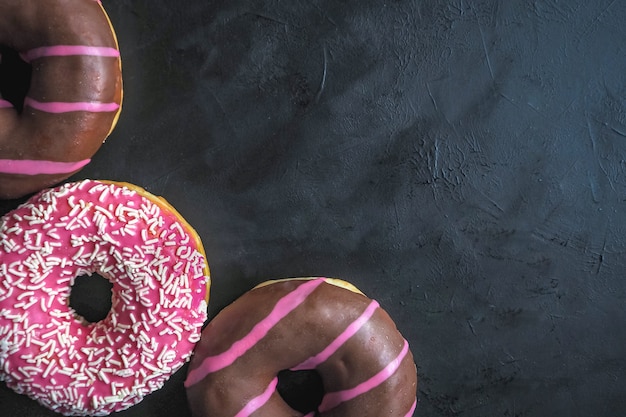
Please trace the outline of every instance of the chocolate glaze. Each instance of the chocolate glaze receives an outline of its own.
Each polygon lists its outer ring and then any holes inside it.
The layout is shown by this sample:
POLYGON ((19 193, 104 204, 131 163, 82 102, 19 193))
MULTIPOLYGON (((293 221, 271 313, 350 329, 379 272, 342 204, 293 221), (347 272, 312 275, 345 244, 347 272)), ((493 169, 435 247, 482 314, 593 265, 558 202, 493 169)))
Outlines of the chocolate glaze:
MULTIPOLYGON (((197 417, 231 417, 236 415, 246 403, 263 392, 280 371, 291 369, 321 352, 368 308, 372 301, 361 294, 320 280, 283 280, 256 288, 248 292, 218 314, 205 328, 189 368, 187 392, 192 414, 197 417), (223 354, 252 331, 259 322, 269 315, 278 302, 297 289, 318 284, 304 300, 273 326, 266 335, 230 364, 211 361, 211 365, 226 367, 207 374, 202 368, 207 365, 207 357, 223 354)), ((351 389, 377 374, 399 355, 405 342, 388 314, 381 307, 376 307, 373 314, 358 331, 317 367, 306 366, 307 369, 315 369, 321 376, 326 394, 351 389)), ((323 409, 325 401, 320 406, 320 416, 383 416, 405 417, 416 400, 417 377, 415 364, 410 351, 401 360, 401 365, 391 376, 375 388, 327 410, 323 409)), ((303 416, 287 405, 278 393, 274 392, 268 401, 256 411, 255 416, 303 416)))
MULTIPOLYGON (((0 109, 0 159, 70 162, 88 160, 97 151, 116 123, 119 110, 100 112, 76 111, 61 113, 49 113, 26 105, 20 114, 11 108, 0 109)), ((22 53, 45 46, 68 45, 84 45, 117 48, 117 42, 110 23, 99 2, 80 0, 56 0, 36 3, 31 5, 15 0, 1 0, 0 5, 3 11, 0 17, 0 45, 22 53)), ((38 102, 96 102, 122 104, 122 81, 119 57, 102 57, 81 55, 40 57, 32 61, 32 75, 27 97, 38 102)), ((16 198, 56 183, 76 172, 75 168, 70 172, 62 172, 51 174, 31 174, 0 173, 0 198, 16 198)))

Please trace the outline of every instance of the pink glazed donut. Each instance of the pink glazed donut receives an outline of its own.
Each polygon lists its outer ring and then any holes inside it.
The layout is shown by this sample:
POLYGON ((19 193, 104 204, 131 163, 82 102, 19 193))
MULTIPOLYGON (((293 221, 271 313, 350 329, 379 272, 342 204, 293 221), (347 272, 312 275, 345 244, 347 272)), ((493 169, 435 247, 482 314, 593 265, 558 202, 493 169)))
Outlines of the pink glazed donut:
POLYGON ((51 409, 64 415, 99 416, 128 408, 162 386, 167 379, 189 359, 205 322, 210 279, 203 248, 198 235, 166 201, 130 184, 85 180, 41 192, 0 220, 0 379, 17 392, 25 394, 51 409), (98 322, 88 323, 68 306, 71 287, 77 277, 96 273, 112 282, 112 307, 106 318, 98 322))
POLYGON ((307 417, 319 416, 364 417, 411 417, 416 407, 417 374, 415 364, 407 342, 398 331, 393 321, 377 302, 368 298, 352 285, 342 280, 323 278, 302 278, 271 281, 257 286, 220 312, 205 328, 190 364, 186 383, 188 399, 194 417, 294 417, 305 415, 291 408, 277 390, 279 372, 285 370, 315 370, 320 375, 325 393, 316 410, 305 411, 307 417))

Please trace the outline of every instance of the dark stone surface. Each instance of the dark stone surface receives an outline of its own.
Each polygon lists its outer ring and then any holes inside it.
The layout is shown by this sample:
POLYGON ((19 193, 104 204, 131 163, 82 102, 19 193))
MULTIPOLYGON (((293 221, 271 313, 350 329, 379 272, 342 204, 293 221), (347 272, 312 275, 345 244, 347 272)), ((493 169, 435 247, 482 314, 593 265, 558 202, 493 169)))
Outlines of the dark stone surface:
MULTIPOLYGON (((337 1, 165 1, 120 0, 104 2, 119 37, 123 60, 126 97, 119 125, 88 167, 73 178, 128 180, 168 199, 200 233, 206 248, 213 278, 210 316, 256 284, 267 279, 291 276, 322 275, 348 279, 383 305, 410 343, 420 375, 418 416, 548 416, 621 415, 626 408, 626 279, 626 60, 626 2, 573 0, 337 1)), ((119 417, 188 416, 183 385, 185 367, 162 388, 119 417)), ((1 385, 0 415, 34 417, 55 415, 1 385)), ((17 201, 0 202, 0 214, 16 206, 17 201)))

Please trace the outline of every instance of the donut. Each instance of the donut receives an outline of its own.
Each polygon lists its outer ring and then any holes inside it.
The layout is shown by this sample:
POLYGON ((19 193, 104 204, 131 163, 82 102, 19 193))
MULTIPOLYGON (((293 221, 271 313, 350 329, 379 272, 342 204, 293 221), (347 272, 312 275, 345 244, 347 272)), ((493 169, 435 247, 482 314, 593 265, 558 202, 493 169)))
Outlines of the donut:
POLYGON ((0 219, 0 378, 17 393, 25 394, 52 410, 65 415, 98 416, 125 409, 139 402, 148 394, 160 388, 169 377, 188 361, 197 342, 206 316, 210 278, 203 248, 198 235, 173 207, 165 201, 134 185, 107 181, 84 180, 42 191, 0 219), (101 275, 112 283, 111 310, 103 320, 89 323, 68 305, 71 288, 76 279, 91 274, 101 275))
POLYGON ((121 60, 117 40, 110 21, 100 2, 95 0, 52 0, 33 2, 17 0, 0 0, 0 45, 17 52, 33 68, 30 83, 22 108, 0 97, 0 199, 17 198, 51 186, 67 178, 86 165, 115 127, 121 110, 122 94, 121 60))
POLYGON ((370 416, 375 417, 388 416, 411 417, 416 406, 417 372, 409 346, 387 313, 375 301, 368 298, 352 285, 339 279, 317 278, 293 278, 266 282, 249 291, 217 314, 204 329, 189 366, 185 385, 190 409, 194 417, 299 416, 370 416), (279 371, 315 370, 321 377, 324 395, 316 410, 295 410, 285 402, 277 389, 279 371))

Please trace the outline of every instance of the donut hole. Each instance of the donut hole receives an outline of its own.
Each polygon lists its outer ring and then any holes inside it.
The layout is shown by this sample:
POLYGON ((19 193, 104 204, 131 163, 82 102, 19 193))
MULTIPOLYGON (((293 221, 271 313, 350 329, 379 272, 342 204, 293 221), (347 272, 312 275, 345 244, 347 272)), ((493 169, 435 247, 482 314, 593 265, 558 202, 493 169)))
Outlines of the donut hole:
POLYGON ((0 96, 11 103, 20 114, 22 112, 24 100, 30 87, 32 71, 32 66, 21 59, 18 52, 10 48, 0 45, 0 96))
POLYGON ((91 323, 97 322, 103 320, 108 314, 112 306, 112 289, 113 285, 105 278, 97 274, 83 275, 77 277, 72 285, 69 300, 69 307, 73 309, 77 319, 91 323))
POLYGON ((314 370, 293 371, 289 370, 284 370, 278 373, 278 381, 277 390, 285 402, 292 408, 304 414, 306 414, 317 409, 321 402, 324 394, 323 383, 320 374, 314 370))

